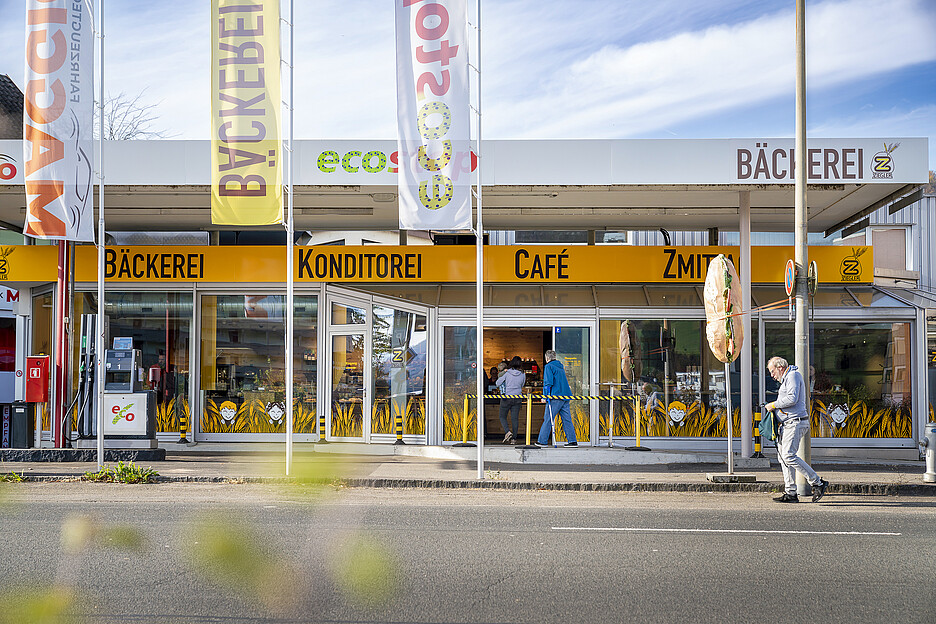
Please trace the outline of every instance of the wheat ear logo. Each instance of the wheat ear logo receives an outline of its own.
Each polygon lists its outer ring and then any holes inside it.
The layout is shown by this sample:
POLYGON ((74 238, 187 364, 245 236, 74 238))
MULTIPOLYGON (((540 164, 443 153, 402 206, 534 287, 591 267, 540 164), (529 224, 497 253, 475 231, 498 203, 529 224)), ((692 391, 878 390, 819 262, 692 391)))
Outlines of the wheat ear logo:
POLYGON ((841 263, 840 270, 843 281, 860 281, 861 275, 861 263, 859 259, 868 249, 867 247, 854 248, 853 246, 851 255, 844 258, 841 263))
POLYGON ((9 279, 9 271, 10 265, 7 257, 15 251, 15 247, 5 247, 0 249, 0 281, 5 281, 9 279))
POLYGON ((894 162, 891 154, 900 146, 900 142, 889 144, 885 143, 883 151, 879 151, 872 157, 871 166, 873 179, 892 179, 894 170, 894 162))

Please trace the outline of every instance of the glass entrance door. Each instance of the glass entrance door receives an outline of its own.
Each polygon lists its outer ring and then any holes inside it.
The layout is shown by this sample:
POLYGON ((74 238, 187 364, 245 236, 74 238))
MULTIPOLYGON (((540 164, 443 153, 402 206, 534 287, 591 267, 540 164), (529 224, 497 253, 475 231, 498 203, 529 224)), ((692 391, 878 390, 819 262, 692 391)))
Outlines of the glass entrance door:
POLYGON ((425 444, 427 420, 426 396, 428 364, 428 310, 420 306, 376 296, 330 287, 328 291, 328 376, 327 387, 329 409, 326 439, 386 443, 395 441, 399 429, 407 443, 425 444))
POLYGON ((331 408, 329 434, 328 439, 364 440, 365 415, 369 412, 367 390, 367 369, 365 364, 369 359, 366 354, 367 349, 365 333, 332 334, 331 339, 330 402, 331 408))
MULTIPOLYGON (((555 326, 553 330, 553 348, 557 354, 557 360, 562 363, 573 395, 591 395, 590 327, 578 327, 555 326)), ((572 400, 569 405, 577 440, 581 445, 590 442, 592 427, 592 412, 597 416, 597 403, 593 400, 572 400)), ((559 423, 558 439, 563 441, 567 438, 559 423)))

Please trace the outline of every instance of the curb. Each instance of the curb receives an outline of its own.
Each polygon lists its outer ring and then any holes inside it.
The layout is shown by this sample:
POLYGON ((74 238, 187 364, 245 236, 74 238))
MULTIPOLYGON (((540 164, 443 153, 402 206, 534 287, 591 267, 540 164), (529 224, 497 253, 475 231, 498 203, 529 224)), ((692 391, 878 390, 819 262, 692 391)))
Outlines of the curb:
MULTIPOLYGON (((344 478, 316 484, 350 488, 437 489, 471 489, 529 491, 625 492, 754 493, 779 493, 783 486, 778 482, 732 483, 706 483, 635 482, 589 483, 535 482, 510 481, 493 479, 479 480, 448 480, 393 478, 344 478)), ((849 483, 836 483, 829 487, 827 494, 891 496, 936 496, 936 486, 921 484, 849 483)), ((301 480, 289 477, 225 476, 158 476, 155 483, 216 483, 239 484, 301 484, 301 480)), ((23 482, 39 482, 46 483, 83 481, 82 475, 45 475, 25 477, 23 482)))

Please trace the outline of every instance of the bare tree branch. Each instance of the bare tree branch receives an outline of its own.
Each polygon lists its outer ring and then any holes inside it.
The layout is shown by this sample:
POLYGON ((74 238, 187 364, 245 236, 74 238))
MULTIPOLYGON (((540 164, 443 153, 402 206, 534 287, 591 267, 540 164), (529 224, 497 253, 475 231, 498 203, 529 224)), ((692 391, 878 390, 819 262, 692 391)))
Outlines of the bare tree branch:
MULTIPOLYGON (((116 95, 108 95, 104 104, 104 137, 108 140, 150 139, 171 138, 171 134, 164 130, 153 129, 152 124, 157 120, 158 116, 155 112, 158 104, 147 104, 142 101, 145 89, 134 97, 121 92, 116 95)), ((94 137, 99 138, 99 109, 95 106, 94 137)))

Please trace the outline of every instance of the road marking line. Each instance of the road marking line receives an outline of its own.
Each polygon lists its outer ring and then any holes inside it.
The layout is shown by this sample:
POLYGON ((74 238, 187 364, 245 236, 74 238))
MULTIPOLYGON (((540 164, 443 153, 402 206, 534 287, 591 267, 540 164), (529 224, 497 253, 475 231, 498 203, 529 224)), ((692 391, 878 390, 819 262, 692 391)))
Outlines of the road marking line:
POLYGON ((681 528, 621 527, 552 527, 552 530, 561 531, 589 531, 634 532, 662 532, 685 533, 727 533, 750 534, 784 534, 807 535, 851 535, 874 536, 901 536, 903 533, 885 532, 833 531, 782 530, 723 529, 681 528))

